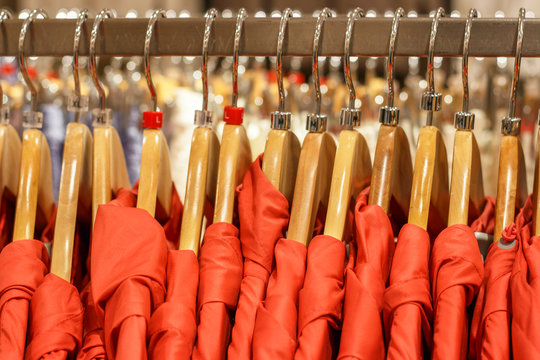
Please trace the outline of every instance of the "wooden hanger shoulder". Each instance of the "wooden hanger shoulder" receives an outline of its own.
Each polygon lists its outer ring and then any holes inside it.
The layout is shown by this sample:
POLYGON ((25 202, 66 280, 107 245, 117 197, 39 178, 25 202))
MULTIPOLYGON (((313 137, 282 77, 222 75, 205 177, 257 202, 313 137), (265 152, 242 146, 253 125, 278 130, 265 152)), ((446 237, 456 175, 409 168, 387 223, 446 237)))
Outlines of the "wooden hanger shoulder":
POLYGON ((13 240, 33 239, 37 217, 42 216, 46 223, 49 221, 55 206, 52 187, 52 175, 50 153, 48 144, 42 132, 36 129, 28 129, 23 132, 21 161, 19 182, 14 225, 13 240))
POLYGON ((501 141, 497 190, 494 237, 494 241, 498 241, 501 236, 504 229, 514 221, 517 209, 522 207, 527 197, 526 173, 524 155, 519 137, 510 135, 503 135, 501 141))
POLYGON ((172 180, 169 151, 168 145, 163 133, 160 129, 145 129, 143 133, 143 141, 139 185, 137 203, 137 208, 145 209, 153 216, 155 215, 156 205, 158 202, 168 217, 171 209, 172 185, 172 180))
POLYGON ((414 169, 409 210, 409 218, 408 222, 427 229, 430 207, 433 207, 437 215, 444 222, 448 220, 449 197, 447 155, 445 146, 440 132, 436 127, 430 126, 423 126, 420 131, 414 169))
POLYGON ((534 232, 535 236, 540 236, 540 204, 538 200, 539 198, 540 184, 540 127, 537 131, 536 147, 535 156, 534 178, 533 189, 533 216, 534 232))
POLYGON ((113 194, 121 188, 129 188, 130 184, 122 146, 119 136, 113 126, 99 126, 93 128, 93 169, 92 177, 93 181, 92 192, 92 223, 94 223, 97 210, 99 205, 108 203, 111 199, 113 194))
POLYGON ((355 200, 362 189, 369 185, 372 170, 370 154, 367 144, 363 136, 355 130, 343 130, 340 134, 339 140, 334 162, 327 213, 333 215, 326 218, 324 234, 332 236, 337 239, 342 240, 346 222, 347 214, 350 208, 350 202, 355 200))
POLYGON ((300 155, 288 231, 287 236, 288 238, 307 245, 311 238, 319 204, 327 206, 330 189, 332 171, 336 149, 335 140, 327 133, 308 133, 305 138, 300 155))
POLYGON ((480 152, 473 132, 466 130, 456 130, 454 142, 449 207, 448 226, 459 224, 468 225, 469 211, 470 206, 475 217, 479 216, 484 203, 484 191, 482 171, 480 159, 480 152))
POLYGON ((215 199, 217 175, 219 152, 220 147, 218 138, 213 129, 205 127, 196 127, 193 132, 189 162, 187 176, 187 181, 184 202, 184 207, 179 245, 179 250, 191 250, 198 253, 203 222, 205 204, 207 199, 213 203, 215 199))
POLYGON ((406 135, 402 128, 398 126, 381 125, 378 136, 374 158, 369 197, 369 204, 376 204, 382 207, 385 212, 389 212, 392 197, 399 207, 405 217, 402 222, 405 222, 409 208, 413 171, 409 145, 406 135))
POLYGON ((269 133, 266 141, 262 164, 262 171, 268 179, 287 199, 290 205, 292 202, 297 169, 300 152, 300 143, 295 134, 290 131, 273 129, 269 133))
POLYGON ((87 126, 80 123, 70 123, 67 127, 65 140, 57 210, 51 264, 51 272, 67 281, 71 281, 71 274, 73 250, 73 244, 78 211, 84 214, 90 214, 91 209, 92 171, 92 137, 87 126))
POLYGON ((9 191, 12 195, 16 196, 18 191, 21 153, 21 141, 18 133, 11 125, 7 124, 3 125, 0 125, 0 198, 5 190, 9 191))
POLYGON ((232 223, 235 203, 236 188, 241 182, 252 161, 252 156, 249 142, 243 125, 224 125, 219 157, 217 177, 216 199, 213 219, 214 223, 221 222, 232 223))

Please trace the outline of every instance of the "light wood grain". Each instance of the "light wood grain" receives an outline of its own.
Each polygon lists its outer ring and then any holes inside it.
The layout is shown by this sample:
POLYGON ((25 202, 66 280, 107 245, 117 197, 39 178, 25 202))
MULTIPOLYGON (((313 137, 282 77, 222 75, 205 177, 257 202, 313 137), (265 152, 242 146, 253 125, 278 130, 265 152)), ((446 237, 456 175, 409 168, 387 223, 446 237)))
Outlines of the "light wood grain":
POLYGON ((49 221, 52 215, 55 205, 52 188, 52 180, 51 161, 49 147, 47 141, 41 131, 36 129, 28 129, 23 132, 21 161, 18 192, 15 216, 13 236, 14 241, 34 238, 35 226, 37 217, 42 216, 45 222, 49 221))
POLYGON ((517 136, 503 135, 501 141, 497 189, 496 205, 494 239, 495 242, 499 240, 502 234, 503 230, 515 220, 516 210, 522 207, 527 197, 527 188, 524 156, 520 140, 517 136))
POLYGON ((449 203, 448 170, 446 149, 440 132, 436 127, 430 126, 425 126, 421 128, 419 136, 412 183, 408 223, 427 229, 431 206, 435 211, 437 216, 443 221, 447 221, 448 217, 449 203))
POLYGON ((370 154, 366 141, 361 134, 353 130, 343 130, 340 134, 339 140, 333 167, 326 221, 325 223, 324 234, 332 236, 338 240, 342 240, 344 232, 348 212, 350 208, 351 201, 354 201, 362 189, 369 185, 372 170, 370 154))
POLYGON ((179 245, 179 250, 191 250, 198 254, 201 237, 205 204, 207 199, 214 204, 215 197, 220 144, 216 134, 212 129, 205 127, 199 127, 194 129, 191 146, 188 168, 186 190, 184 200, 184 209, 183 213, 179 245))
POLYGON ((10 124, 0 124, 0 198, 5 191, 8 191, 11 195, 16 196, 18 191, 21 154, 21 140, 16 130, 10 124))
POLYGON ((478 216, 482 210, 484 203, 484 191, 482 171, 480 159, 480 153, 476 139, 472 131, 464 130, 456 130, 454 142, 449 207, 448 226, 459 224, 468 225, 469 211, 470 206, 473 213, 478 216))
POLYGON ((87 126, 80 123, 70 123, 67 127, 65 140, 57 210, 52 253, 51 262, 51 272, 69 282, 71 281, 71 274, 73 251, 73 245, 78 211, 82 214, 91 214, 92 168, 92 137, 87 126))
POLYGON ((381 206, 387 214, 389 211, 392 198, 406 218, 401 219, 396 219, 403 223, 406 221, 409 208, 413 171, 409 145, 406 135, 402 128, 398 126, 381 125, 378 136, 376 150, 375 150, 369 197, 369 204, 375 204, 381 206))
POLYGON ((533 186, 533 218, 534 232, 535 236, 540 236, 540 210, 539 195, 540 187, 539 189, 540 175, 540 127, 537 131, 536 145, 535 158, 534 179, 533 186))
POLYGON ((98 206, 109 202, 114 194, 121 188, 129 188, 130 184, 123 150, 121 142, 117 132, 112 126, 100 126, 93 129, 93 164, 92 177, 93 181, 92 192, 92 226, 94 223, 98 206))
POLYGON ((300 152, 300 143, 295 134, 290 131, 284 130, 277 130, 273 129, 269 133, 266 141, 262 164, 262 171, 268 179, 287 199, 290 205, 292 202, 297 169, 300 152))
POLYGON ((327 207, 329 196, 332 172, 336 149, 336 144, 332 137, 327 133, 308 133, 305 138, 300 155, 288 231, 287 237, 303 244, 307 245, 312 236, 313 228, 320 203, 327 207))
POLYGON ((249 141, 243 126, 226 124, 223 130, 222 140, 220 149, 217 179, 216 196, 213 223, 219 222, 232 223, 233 219, 236 192, 236 188, 242 181, 245 174, 252 162, 252 156, 249 141))
POLYGON ((163 133, 160 129, 145 129, 143 133, 143 141, 141 161, 139 185, 137 201, 137 208, 147 210, 153 217, 155 215, 156 206, 158 202, 168 217, 171 210, 172 186, 172 180, 169 151, 168 145, 163 133))

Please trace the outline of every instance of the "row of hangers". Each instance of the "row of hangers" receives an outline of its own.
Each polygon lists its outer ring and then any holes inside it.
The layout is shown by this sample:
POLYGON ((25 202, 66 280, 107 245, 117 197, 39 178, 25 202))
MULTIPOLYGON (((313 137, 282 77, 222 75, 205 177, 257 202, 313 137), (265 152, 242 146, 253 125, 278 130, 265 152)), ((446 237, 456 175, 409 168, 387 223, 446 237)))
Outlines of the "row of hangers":
MULTIPOLYGON (((271 130, 266 141, 262 169, 271 183, 280 190, 292 205, 288 233, 289 238, 307 245, 311 237, 318 209, 321 204, 327 208, 324 233, 342 239, 351 202, 369 184, 369 204, 379 205, 399 223, 409 222, 425 229, 434 222, 446 225, 467 224, 483 210, 484 194, 479 150, 473 133, 474 115, 468 111, 468 47, 471 27, 477 14, 472 8, 466 23, 463 51, 463 110, 455 115, 456 130, 451 179, 449 186, 446 151, 440 131, 432 125, 433 112, 440 110, 441 94, 435 92, 433 68, 434 47, 440 18, 445 14, 441 7, 432 22, 428 59, 428 89, 422 96, 422 109, 426 111, 427 119, 419 134, 417 155, 413 169, 407 136, 399 124, 399 108, 394 106, 393 74, 394 50, 403 9, 399 8, 394 15, 390 37, 387 70, 388 92, 387 105, 380 109, 380 128, 372 167, 366 140, 354 127, 359 125, 361 113, 355 106, 355 91, 351 75, 349 50, 354 24, 365 15, 360 8, 349 13, 344 48, 344 70, 350 98, 349 107, 340 110, 340 124, 346 128, 340 132, 338 145, 326 130, 326 116, 320 112, 321 97, 318 67, 319 42, 325 19, 333 14, 325 7, 318 17, 314 38, 312 66, 317 110, 308 116, 306 125, 308 132, 302 145, 290 129, 291 113, 285 111, 285 94, 282 65, 283 49, 288 20, 293 15, 290 9, 284 10, 280 24, 277 49, 277 74, 279 93, 279 110, 271 114, 271 130)), ((80 93, 78 66, 79 39, 88 16, 86 9, 79 14, 75 30, 73 59, 74 93, 68 100, 68 109, 77 112, 75 121, 67 125, 52 256, 51 272, 70 282, 74 234, 78 213, 91 213, 93 224, 99 204, 106 204, 121 187, 130 187, 121 142, 111 122, 112 110, 106 107, 106 96, 97 75, 95 48, 101 22, 115 14, 105 8, 95 17, 90 42, 90 71, 100 98, 100 107, 94 110, 93 135, 87 126, 77 121, 80 113, 87 110, 88 98, 80 93)), ((192 139, 179 248, 198 252, 203 224, 204 208, 207 200, 214 204, 214 222, 233 223, 236 186, 240 184, 252 160, 249 142, 242 124, 243 108, 237 107, 238 51, 246 11, 240 10, 237 18, 233 59, 233 97, 231 105, 225 108, 224 117, 225 123, 221 144, 213 128, 214 114, 208 109, 207 60, 212 27, 218 11, 211 9, 205 15, 206 22, 202 50, 203 107, 195 113, 195 128, 192 139)), ((24 22, 20 33, 18 58, 24 81, 31 92, 31 110, 24 114, 25 129, 21 140, 9 121, 8 109, 2 108, 3 121, 0 127, 0 191, 7 191, 17 198, 13 241, 33 238, 37 223, 48 223, 55 207, 52 191, 50 152, 41 130, 42 116, 37 110, 37 91, 26 71, 24 49, 25 38, 31 23, 40 15, 46 17, 45 10, 33 10, 24 22)), ((168 145, 161 129, 163 115, 157 110, 156 95, 150 71, 150 47, 153 34, 159 19, 165 17, 164 10, 156 10, 149 20, 144 49, 144 65, 147 83, 152 97, 153 111, 143 113, 144 132, 137 206, 154 216, 157 210, 170 215, 172 181, 168 145)), ((521 9, 519 19, 510 112, 503 120, 497 196, 495 240, 499 238, 503 229, 513 221, 516 208, 521 207, 527 195, 523 152, 518 138, 520 121, 515 115, 525 11, 521 9)), ((540 167, 536 166, 534 188, 536 202, 540 167)), ((10 12, 1 10, 0 22, 10 18, 10 12)))

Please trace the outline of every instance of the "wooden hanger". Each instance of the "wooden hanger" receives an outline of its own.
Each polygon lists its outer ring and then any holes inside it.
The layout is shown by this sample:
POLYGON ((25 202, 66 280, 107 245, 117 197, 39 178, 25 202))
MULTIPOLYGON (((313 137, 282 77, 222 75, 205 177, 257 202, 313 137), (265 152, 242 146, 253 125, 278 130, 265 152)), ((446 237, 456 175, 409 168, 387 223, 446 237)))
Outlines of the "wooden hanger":
MULTIPOLYGON (((537 131, 536 145, 535 158, 535 164, 533 190, 533 206, 534 212, 533 211, 534 236, 540 236, 540 205, 538 200, 539 198, 540 184, 539 186, 540 178, 540 127, 537 131)), ((538 121, 540 124, 540 110, 538 116, 538 121)))
POLYGON ((471 27, 473 18, 477 17, 477 13, 476 9, 471 9, 466 23, 463 48, 462 67, 463 93, 463 107, 462 111, 455 114, 455 125, 456 129, 454 142, 449 207, 448 226, 456 224, 462 224, 467 225, 469 222, 469 209, 473 218, 477 218, 480 214, 485 202, 484 197, 484 190, 479 148, 473 132, 475 115, 469 112, 468 65, 468 53, 471 27))
POLYGON ((325 19, 331 16, 329 8, 324 8, 318 17, 314 39, 312 67, 314 87, 316 98, 316 112, 308 116, 307 125, 308 133, 304 140, 300 155, 287 237, 291 239, 307 245, 311 238, 316 217, 320 204, 327 207, 330 190, 331 177, 336 149, 336 145, 331 135, 326 132, 327 117, 320 114, 321 102, 320 86, 318 72, 318 52, 320 36, 325 19))
POLYGON ((99 205, 108 203, 120 188, 129 188, 130 184, 123 150, 120 138, 117 132, 112 125, 112 110, 105 107, 106 100, 105 96, 105 92, 97 76, 96 68, 95 45, 98 33, 99 27, 104 17, 110 18, 115 16, 111 10, 103 9, 96 17, 94 21, 90 44, 90 59, 89 64, 92 77, 95 86, 99 94, 100 102, 100 108, 94 109, 93 150, 93 164, 92 177, 93 181, 92 190, 92 224, 94 224, 95 218, 99 205))
POLYGON ((233 63, 233 97, 232 106, 225 107, 224 120, 226 123, 223 130, 222 141, 220 150, 217 177, 216 199, 213 219, 214 223, 221 222, 232 223, 233 219, 234 208, 236 192, 236 188, 241 182, 252 161, 252 156, 249 142, 244 127, 241 125, 244 109, 236 107, 238 94, 237 79, 238 56, 239 42, 244 20, 246 13, 244 9, 240 9, 237 18, 235 37, 233 63))
POLYGON ((166 17, 164 10, 160 9, 153 12, 148 24, 145 41, 144 63, 147 82, 152 97, 153 105, 153 111, 143 113, 143 126, 147 128, 143 131, 143 141, 139 185, 137 203, 137 208, 145 209, 154 217, 156 208, 156 203, 159 203, 168 217, 171 210, 172 186, 172 179, 168 144, 161 130, 163 113, 157 111, 157 98, 150 71, 150 42, 152 37, 153 29, 159 17, 166 17))
POLYGON ((446 149, 440 132, 436 127, 432 126, 433 112, 440 109, 442 94, 435 92, 433 68, 434 48, 437 31, 440 18, 444 16, 444 9, 440 6, 432 23, 429 48, 428 63, 428 90, 422 94, 422 109, 427 111, 427 126, 422 127, 419 135, 412 183, 408 222, 427 230, 428 221, 431 207, 440 222, 446 223, 448 218, 449 201, 448 170, 446 149))
POLYGON ((364 16, 363 10, 357 8, 349 14, 344 49, 344 71, 349 94, 349 107, 341 109, 340 118, 340 124, 348 127, 340 133, 339 140, 334 162, 327 213, 333 215, 326 217, 324 234, 332 236, 337 239, 342 240, 348 213, 352 201, 354 202, 360 191, 368 185, 371 177, 371 160, 369 151, 365 138, 359 133, 352 130, 353 126, 359 126, 361 113, 355 106, 356 95, 350 69, 350 44, 354 23, 357 19, 364 16))
POLYGON ((213 112, 207 109, 208 102, 207 57, 209 39, 212 29, 212 24, 218 12, 214 9, 209 9, 206 14, 206 26, 203 43, 203 63, 201 71, 205 73, 202 77, 203 83, 203 110, 195 112, 195 122, 197 126, 193 132, 187 176, 187 180, 179 244, 179 250, 191 250, 198 254, 204 220, 204 211, 207 200, 214 204, 216 193, 217 174, 220 145, 213 127, 213 112))
POLYGON ((388 98, 387 105, 381 108, 379 116, 380 126, 374 157, 369 196, 369 204, 380 205, 385 212, 389 214, 391 202, 394 202, 397 206, 393 215, 399 223, 405 223, 408 215, 413 173, 409 144, 404 130, 398 125, 399 119, 399 109, 394 104, 393 76, 395 43, 400 20, 404 13, 403 8, 399 8, 395 11, 390 39, 387 71, 388 91, 388 98))
POLYGON ((279 111, 271 113, 271 129, 266 140, 262 164, 262 171, 271 183, 275 187, 285 196, 290 204, 292 203, 297 170, 300 153, 300 143, 295 134, 289 131, 291 114, 290 112, 285 112, 285 91, 283 83, 282 59, 283 51, 283 46, 288 19, 292 16, 292 10, 288 7, 281 16, 280 27, 278 38, 277 61, 276 65, 277 77, 277 82, 279 97, 279 111))
MULTIPOLYGON (((0 199, 7 190, 12 196, 17 196, 19 181, 20 160, 21 150, 21 139, 14 127, 9 124, 10 115, 8 106, 0 105, 0 193, 0 199)), ((4 20, 12 18, 12 13, 8 10, 4 9, 0 9, 0 26, 4 20)), ((0 85, 0 99, 3 99, 4 92, 0 85)))
POLYGON ((42 220, 42 225, 48 224, 55 206, 52 188, 52 177, 50 153, 48 144, 42 132, 37 129, 42 127, 42 113, 37 111, 37 90, 27 73, 26 60, 24 54, 24 41, 30 24, 40 15, 46 18, 46 12, 40 8, 33 11, 24 22, 20 32, 23 40, 19 42, 19 63, 24 81, 31 93, 31 111, 23 113, 24 121, 27 128, 23 133, 20 171, 14 225, 13 240, 33 239, 37 220, 42 220))
POLYGON ((496 204, 495 220, 494 241, 498 241, 500 238, 504 229, 514 221, 517 209, 522 207, 527 197, 526 171, 523 151, 519 137, 521 123, 521 119, 516 117, 517 95, 517 89, 519 77, 525 13, 525 9, 521 7, 518 22, 518 28, 516 44, 516 53, 512 86, 511 90, 509 115, 502 120, 502 135, 500 152, 496 204))
POLYGON ((87 18, 87 12, 86 8, 79 15, 76 27, 74 43, 73 73, 75 81, 75 93, 70 97, 69 110, 75 110, 75 121, 67 125, 60 181, 58 202, 51 261, 51 272, 69 282, 71 281, 71 274, 74 238, 78 213, 85 214, 91 214, 92 166, 92 137, 87 126, 78 122, 82 111, 86 111, 88 100, 81 95, 78 71, 78 47, 81 30, 87 18))

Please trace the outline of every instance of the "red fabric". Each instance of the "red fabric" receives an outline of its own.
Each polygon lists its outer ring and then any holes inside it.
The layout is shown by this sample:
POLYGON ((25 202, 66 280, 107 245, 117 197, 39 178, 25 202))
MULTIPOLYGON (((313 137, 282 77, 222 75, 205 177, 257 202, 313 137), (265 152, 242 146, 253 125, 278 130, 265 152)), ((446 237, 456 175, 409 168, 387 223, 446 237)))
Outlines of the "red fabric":
POLYGON ((16 204, 16 199, 8 190, 4 190, 0 203, 0 251, 9 243, 11 242, 12 238, 14 221, 14 217, 16 204))
POLYGON ((199 323, 197 331, 197 341, 193 353, 193 359, 222 359, 226 358, 235 311, 238 299, 243 269, 243 261, 238 229, 233 225, 221 222, 213 224, 206 230, 199 256, 200 269, 198 299, 198 311, 199 323))
POLYGON ((432 359, 465 359, 467 354, 468 334, 469 327, 467 309, 473 301, 479 290, 483 278, 484 272, 482 259, 474 233, 467 225, 454 225, 443 231, 435 240, 431 256, 430 275, 432 282, 432 290, 434 314, 433 329, 433 348, 432 359))
POLYGON ((406 224, 402 229, 399 234, 391 269, 389 285, 384 294, 384 308, 383 313, 384 323, 388 344, 387 359, 414 359, 429 358, 432 340, 431 325, 433 311, 431 300, 429 275, 430 239, 428 233, 423 229, 413 224, 406 224))
POLYGON ((42 242, 34 240, 20 240, 6 245, 0 254, 0 302, 0 360, 23 359, 26 338, 30 301, 36 289, 43 280, 48 271, 49 256, 42 242))
POLYGON ((243 276, 240 287, 240 291, 231 338, 231 343, 228 349, 228 357, 232 359, 247 360, 251 359, 252 337, 258 305, 264 300, 269 277, 273 269, 274 253, 274 247, 278 239, 283 236, 288 223, 289 215, 289 208, 287 199, 271 184, 262 171, 262 155, 260 155, 251 166, 237 190, 238 208, 240 223, 240 237, 242 254, 244 258, 243 276))
POLYGON ((252 346, 253 359, 292 359, 296 348, 298 294, 303 285, 305 271, 307 250, 304 244, 288 239, 281 238, 277 243, 274 250, 275 258, 275 267, 270 277, 267 289, 266 299, 259 305, 255 323, 252 346))
POLYGON ((149 337, 148 352, 149 358, 157 360, 165 359, 190 360, 197 331, 196 306, 196 298, 199 276, 199 268, 197 258, 194 252, 190 250, 169 250, 167 265, 167 293, 165 302, 160 305, 151 316, 149 327, 149 337))
POLYGON ((538 280, 540 276, 540 236, 531 236, 533 232, 532 215, 532 207, 523 208, 516 221, 517 229, 517 240, 519 244, 514 263, 510 280, 511 306, 512 313, 511 338, 513 358, 517 360, 524 359, 540 359, 540 284, 538 280))
POLYGON ((84 307, 84 331, 83 344, 77 355, 77 359, 80 360, 86 359, 101 360, 107 359, 107 356, 104 343, 104 335, 102 327, 99 323, 96 312, 95 306, 91 292, 91 284, 90 282, 81 294, 81 300, 84 307))
MULTIPOLYGON (((478 295, 471 324, 469 351, 469 359, 511 359, 510 331, 511 325, 511 303, 509 287, 510 276, 519 245, 515 240, 517 235, 516 224, 514 223, 503 231, 502 238, 496 243, 491 244, 484 263, 484 279, 478 295)), ((532 207, 532 200, 530 196, 521 212, 530 212, 532 207)))
POLYGON ((99 322, 103 325, 107 354, 110 359, 146 359, 146 350, 147 325, 151 312, 164 301, 167 255, 167 244, 163 228, 145 210, 107 205, 101 205, 96 216, 92 246, 91 271, 92 293, 99 322))
POLYGON ((345 296, 343 312, 343 326, 338 359, 384 359, 385 349, 382 315, 384 300, 384 292, 390 271, 394 249, 394 238, 391 221, 380 206, 367 204, 368 191, 364 191, 358 198, 355 208, 355 240, 352 245, 356 256, 354 266, 348 267, 345 273, 345 296))
POLYGON ((477 232, 481 232, 493 235, 495 223, 495 199, 491 197, 486 197, 486 201, 483 210, 481 214, 478 218, 474 220, 470 226, 472 231, 477 232))
POLYGON ((29 342, 26 351, 25 360, 41 360, 50 359, 59 360, 72 359, 75 355, 82 342, 83 310, 78 291, 73 285, 53 274, 49 273, 44 279, 35 292, 31 301, 31 314, 30 319, 29 342))

